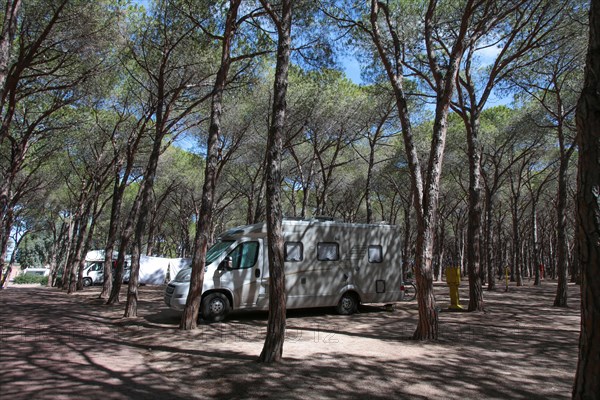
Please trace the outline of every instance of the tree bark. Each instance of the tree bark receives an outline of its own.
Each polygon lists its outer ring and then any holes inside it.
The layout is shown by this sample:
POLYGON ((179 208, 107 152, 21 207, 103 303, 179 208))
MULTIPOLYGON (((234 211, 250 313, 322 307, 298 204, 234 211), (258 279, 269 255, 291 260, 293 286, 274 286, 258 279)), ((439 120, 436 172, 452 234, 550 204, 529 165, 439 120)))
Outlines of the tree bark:
POLYGON ((467 134, 469 166, 469 203, 467 237, 467 267, 469 279, 469 300, 468 311, 484 311, 483 294, 481 275, 481 260, 480 241, 482 230, 482 205, 483 201, 482 197, 481 176, 481 146, 479 142, 479 134, 480 118, 479 113, 472 111, 470 123, 466 130, 467 134))
POLYGON ((597 399, 600 395, 600 315, 600 4, 596 1, 591 1, 590 18, 590 36, 583 89, 578 103, 576 116, 579 152, 577 212, 579 251, 582 276, 581 297, 581 330, 579 342, 579 357, 573 391, 573 399, 597 399))
POLYGON ((231 62, 230 51, 236 28, 237 13, 241 0, 232 0, 226 18, 221 57, 221 64, 215 80, 211 106, 211 120, 207 145, 207 158, 205 168, 203 190, 199 219, 197 223, 192 260, 192 273, 188 295, 180 323, 180 330, 190 330, 196 328, 200 306, 203 284, 205 259, 210 237, 218 164, 218 141, 220 136, 223 95, 227 82, 227 78, 231 62))
POLYGON ((403 280, 408 277, 410 266, 409 260, 411 251, 410 246, 411 242, 410 241, 411 226, 410 213, 410 200, 412 197, 412 185, 411 190, 409 194, 409 199, 408 203, 404 207, 404 233, 403 248, 402 255, 403 253, 402 262, 402 268, 403 280))
POLYGON ((556 211, 557 215, 557 270, 558 282, 556 295, 553 305, 557 307, 567 307, 567 284, 568 280, 567 271, 567 236, 566 232, 567 228, 566 214, 567 202, 567 191, 568 185, 567 181, 568 165, 570 156, 570 152, 565 150, 564 139, 564 134, 561 126, 559 126, 560 162, 559 167, 557 205, 556 211))
POLYGON ((485 227, 486 265, 488 276, 488 290, 492 291, 496 289, 496 280, 497 274, 494 268, 494 259, 493 255, 494 251, 492 232, 493 223, 493 211, 495 196, 491 190, 486 190, 486 197, 487 199, 485 207, 485 216, 486 222, 485 227))
POLYGON ((513 177, 510 178, 511 184, 511 190, 512 194, 511 199, 512 235, 512 254, 511 277, 511 281, 516 281, 517 286, 522 286, 522 268, 521 237, 519 227, 519 211, 518 207, 520 198, 521 183, 520 185, 521 177, 517 175, 516 179, 517 181, 516 186, 513 177))
POLYGON ((533 284, 536 286, 540 285, 541 281, 540 261, 539 250, 538 218, 537 217, 537 199, 533 199, 532 204, 532 254, 533 274, 535 279, 533 284))
POLYGON ((112 266, 114 246, 116 239, 122 199, 122 194, 120 197, 119 181, 120 168, 116 168, 111 208, 111 213, 107 238, 105 249, 104 268, 104 277, 103 288, 99 296, 102 299, 108 299, 112 290, 113 278, 113 270, 112 266))
MULTIPOLYGON (((144 174, 143 184, 140 188, 139 209, 135 226, 133 243, 131 255, 131 266, 126 305, 124 314, 124 318, 137 317, 137 309, 139 280, 140 260, 143 243, 143 238, 146 231, 147 223, 149 218, 152 198, 152 193, 157 171, 158 161, 161 153, 162 145, 162 140, 167 132, 165 130, 165 109, 166 103, 165 93, 164 68, 160 68, 160 73, 158 77, 158 87, 155 132, 153 139, 153 145, 144 174)), ((163 58, 163 65, 166 65, 167 60, 163 58)))
POLYGON ((70 273, 67 293, 71 294, 76 292, 79 279, 79 276, 85 261, 84 248, 85 247, 84 243, 87 237, 88 224, 88 220, 90 212, 87 208, 79 217, 77 233, 75 237, 75 249, 74 247, 72 262, 70 266, 70 273))
POLYGON ((392 17, 386 3, 372 0, 370 16, 371 35, 393 90, 401 124, 403 139, 412 181, 414 206, 416 211, 417 231, 415 266, 419 312, 419 318, 413 340, 438 339, 438 322, 433 287, 432 254, 434 242, 434 231, 438 214, 439 183, 442 167, 447 129, 447 118, 461 59, 466 47, 466 38, 470 19, 476 6, 472 1, 468 1, 464 8, 454 42, 444 69, 441 69, 433 49, 434 16, 436 12, 437 0, 430 1, 425 17, 424 31, 428 60, 435 83, 436 106, 429 157, 427 168, 423 170, 427 175, 423 178, 421 162, 418 156, 411 126, 407 97, 403 85, 404 80, 401 49, 404 47, 391 21, 392 17), (379 24, 380 12, 383 16, 387 29, 386 34, 392 38, 394 51, 390 51, 383 41, 379 24))
POLYGON ((5 7, 1 33, 0 34, 0 88, 3 96, 6 79, 8 75, 12 44, 15 37, 17 26, 17 18, 22 2, 21 0, 7 0, 5 7))
POLYGON ((165 134, 163 123, 162 107, 160 103, 165 100, 163 99, 159 84, 159 106, 157 109, 156 127, 154 141, 148 164, 144 172, 144 180, 140 190, 141 191, 137 221, 135 225, 134 237, 131 255, 131 266, 126 305, 125 308, 124 317, 137 317, 137 312, 140 260, 142 252, 144 235, 150 215, 150 211, 152 200, 152 193, 156 175, 157 168, 162 146, 162 140, 165 134))
POLYGON ((281 166, 282 140, 287 106, 286 102, 291 46, 292 0, 283 0, 281 4, 281 14, 277 15, 267 0, 260 0, 269 13, 278 30, 278 38, 277 59, 274 84, 274 95, 271 125, 269 131, 267 154, 267 219, 268 253, 270 281, 269 286, 269 312, 266 338, 259 358, 260 362, 271 363, 281 361, 283 353, 286 325, 286 302, 282 222, 281 190, 280 186, 281 178, 281 166))
POLYGON ((141 193, 138 193, 134 201, 122 233, 120 236, 120 240, 118 254, 117 266, 112 287, 111 292, 106 304, 108 305, 120 303, 120 292, 122 285, 125 260, 125 254, 129 246, 130 241, 134 231, 134 226, 139 210, 141 202, 141 193))

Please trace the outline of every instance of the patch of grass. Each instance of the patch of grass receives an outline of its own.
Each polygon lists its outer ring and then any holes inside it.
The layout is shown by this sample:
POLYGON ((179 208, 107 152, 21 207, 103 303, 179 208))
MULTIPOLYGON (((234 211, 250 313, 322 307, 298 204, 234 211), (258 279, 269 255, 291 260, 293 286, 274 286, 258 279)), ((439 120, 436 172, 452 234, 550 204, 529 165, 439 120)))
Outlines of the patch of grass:
POLYGON ((34 284, 47 285, 49 276, 45 276, 30 274, 22 274, 14 278, 14 284, 34 284))

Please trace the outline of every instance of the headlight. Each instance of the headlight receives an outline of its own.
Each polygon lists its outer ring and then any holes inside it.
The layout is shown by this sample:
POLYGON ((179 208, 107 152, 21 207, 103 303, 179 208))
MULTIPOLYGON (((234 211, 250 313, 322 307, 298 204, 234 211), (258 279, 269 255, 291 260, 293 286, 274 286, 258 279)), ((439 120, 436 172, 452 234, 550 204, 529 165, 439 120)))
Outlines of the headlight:
POLYGON ((180 282, 189 282, 191 279, 192 270, 188 268, 180 270, 173 281, 180 282))

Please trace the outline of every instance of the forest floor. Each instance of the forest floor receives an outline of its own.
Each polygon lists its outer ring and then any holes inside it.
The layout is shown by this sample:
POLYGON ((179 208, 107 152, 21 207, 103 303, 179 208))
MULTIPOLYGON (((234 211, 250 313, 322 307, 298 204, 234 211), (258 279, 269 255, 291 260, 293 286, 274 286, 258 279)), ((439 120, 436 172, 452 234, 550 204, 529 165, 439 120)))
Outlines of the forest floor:
MULTIPOLYGON (((440 340, 416 342, 409 339, 417 324, 417 301, 397 303, 392 312, 379 305, 363 306, 360 313, 350 316, 338 316, 328 309, 289 311, 283 363, 273 365, 256 363, 263 345, 267 321, 267 313, 235 313, 222 323, 203 325, 193 331, 178 331, 179 314, 168 309, 162 301, 163 287, 141 286, 137 319, 123 319, 124 302, 118 306, 106 306, 98 297, 100 287, 90 288, 70 296, 56 289, 14 285, 0 291, 0 396, 5 399, 188 399, 192 398, 357 399, 569 399, 577 360, 580 316, 578 286, 569 284, 569 308, 552 308, 556 282, 544 281, 537 287, 526 281, 526 285, 518 288, 512 284, 507 294, 502 283, 497 291, 484 293, 486 313, 448 312, 448 288, 442 283, 434 284, 439 307, 440 340)), ((468 305, 468 284, 461 283, 461 305, 468 305)))

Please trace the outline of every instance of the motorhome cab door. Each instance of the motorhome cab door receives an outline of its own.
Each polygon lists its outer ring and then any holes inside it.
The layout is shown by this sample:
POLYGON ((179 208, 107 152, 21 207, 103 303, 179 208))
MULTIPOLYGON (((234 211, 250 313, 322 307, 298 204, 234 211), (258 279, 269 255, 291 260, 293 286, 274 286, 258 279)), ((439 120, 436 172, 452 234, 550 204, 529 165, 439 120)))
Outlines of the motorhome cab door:
POLYGON ((240 243, 230 251, 224 261, 225 265, 220 271, 219 284, 214 286, 219 286, 225 288, 229 288, 233 294, 234 300, 234 308, 245 308, 252 307, 256 305, 261 288, 261 284, 263 276, 263 267, 264 263, 262 239, 253 239, 240 243))

